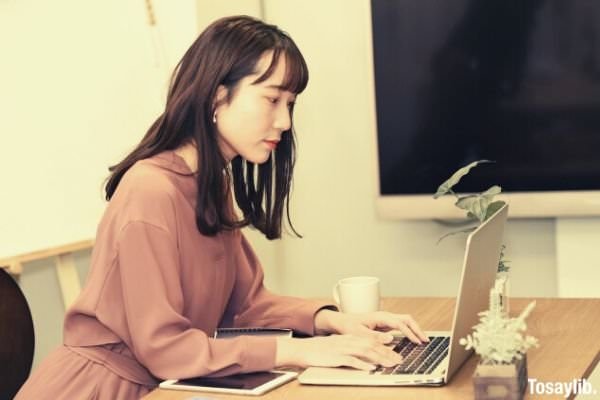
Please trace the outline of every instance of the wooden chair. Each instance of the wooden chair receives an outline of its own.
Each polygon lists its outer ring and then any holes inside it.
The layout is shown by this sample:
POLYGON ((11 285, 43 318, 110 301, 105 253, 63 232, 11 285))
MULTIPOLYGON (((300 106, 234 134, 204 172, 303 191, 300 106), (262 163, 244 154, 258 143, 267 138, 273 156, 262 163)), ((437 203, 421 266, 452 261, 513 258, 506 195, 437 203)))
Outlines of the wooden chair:
POLYGON ((30 374, 32 364, 35 344, 33 323, 31 313, 25 297, 13 277, 2 268, 0 268, 0 400, 11 400, 30 374))
POLYGON ((93 245, 93 240, 82 241, 36 251, 6 258, 0 259, 0 400, 12 399, 15 394, 27 378, 31 369, 34 350, 34 331, 31 313, 26 300, 23 294, 12 276, 19 276, 22 272, 24 264, 37 260, 54 258, 56 272, 66 310, 71 305, 80 291, 80 281, 73 257, 73 252, 91 249, 93 245))

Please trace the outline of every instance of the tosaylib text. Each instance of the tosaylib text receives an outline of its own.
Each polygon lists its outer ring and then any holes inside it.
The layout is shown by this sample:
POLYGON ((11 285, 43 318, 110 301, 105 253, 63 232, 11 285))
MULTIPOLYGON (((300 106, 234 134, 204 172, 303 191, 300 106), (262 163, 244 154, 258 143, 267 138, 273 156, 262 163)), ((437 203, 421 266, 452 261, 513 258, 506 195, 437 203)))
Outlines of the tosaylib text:
POLYGON ((528 378, 529 388, 529 393, 539 395, 561 395, 566 398, 572 395, 596 395, 598 391, 593 388, 591 383, 585 379, 577 379, 567 382, 543 382, 533 378, 528 378))

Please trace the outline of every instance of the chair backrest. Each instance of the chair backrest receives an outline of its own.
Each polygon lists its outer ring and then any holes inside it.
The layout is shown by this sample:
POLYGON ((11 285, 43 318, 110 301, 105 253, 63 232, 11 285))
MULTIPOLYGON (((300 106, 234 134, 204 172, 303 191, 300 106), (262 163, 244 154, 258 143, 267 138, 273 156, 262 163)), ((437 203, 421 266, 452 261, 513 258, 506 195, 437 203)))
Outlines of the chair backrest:
POLYGON ((25 297, 14 279, 4 269, 0 267, 0 400, 12 399, 29 375, 32 364, 35 344, 33 323, 31 313, 25 297))

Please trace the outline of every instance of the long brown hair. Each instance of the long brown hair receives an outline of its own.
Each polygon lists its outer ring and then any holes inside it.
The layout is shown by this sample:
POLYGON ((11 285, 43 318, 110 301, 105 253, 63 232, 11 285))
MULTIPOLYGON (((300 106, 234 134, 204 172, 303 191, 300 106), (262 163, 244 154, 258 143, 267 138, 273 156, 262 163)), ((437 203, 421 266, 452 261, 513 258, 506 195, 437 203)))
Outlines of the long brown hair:
POLYGON ((212 121, 216 91, 220 84, 227 88, 227 102, 231 101, 237 85, 241 79, 254 73, 257 62, 266 51, 273 51, 270 67, 253 83, 259 83, 269 78, 275 70, 280 57, 286 57, 286 72, 282 89, 298 94, 304 90, 308 81, 308 70, 303 57, 292 39, 277 27, 248 16, 235 16, 220 19, 211 24, 194 42, 178 64, 171 79, 165 110, 150 127, 141 142, 124 160, 108 169, 111 173, 106 184, 106 199, 110 200, 123 176, 134 163, 166 150, 172 150, 193 140, 197 144, 198 158, 196 224, 202 234, 212 236, 224 230, 253 225, 270 239, 279 238, 281 234, 282 218, 285 206, 288 224, 296 235, 289 216, 289 195, 295 158, 295 144, 293 126, 282 134, 280 143, 265 163, 256 166, 237 155, 231 162, 231 172, 219 149, 217 138, 218 133, 212 121), (227 201, 230 189, 232 181, 236 201, 244 217, 237 221, 228 208, 227 201))

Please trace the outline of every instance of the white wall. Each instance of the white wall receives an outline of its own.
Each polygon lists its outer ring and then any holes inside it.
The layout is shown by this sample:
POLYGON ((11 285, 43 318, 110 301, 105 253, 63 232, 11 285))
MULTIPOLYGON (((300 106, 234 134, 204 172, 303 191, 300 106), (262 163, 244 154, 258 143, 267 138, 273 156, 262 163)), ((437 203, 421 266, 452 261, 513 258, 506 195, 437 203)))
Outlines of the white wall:
POLYGON ((108 166, 118 162, 140 139, 164 106, 168 77, 180 55, 196 35, 195 0, 178 0, 176 8, 167 0, 154 0, 157 28, 150 27, 144 1, 137 0, 107 0, 99 2, 68 0, 38 1, 37 0, 0 1, 0 49, 2 56, 0 67, 0 181, 4 195, 0 200, 0 258, 57 246, 93 237, 105 204, 102 193, 102 184, 108 173, 108 166))
POLYGON ((557 296, 562 297, 600 297, 600 253, 597 248, 600 241, 600 218, 563 218, 556 221, 557 252, 556 256, 557 262, 557 296))

